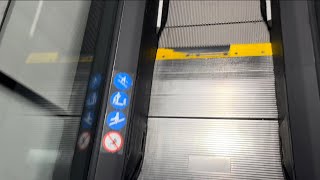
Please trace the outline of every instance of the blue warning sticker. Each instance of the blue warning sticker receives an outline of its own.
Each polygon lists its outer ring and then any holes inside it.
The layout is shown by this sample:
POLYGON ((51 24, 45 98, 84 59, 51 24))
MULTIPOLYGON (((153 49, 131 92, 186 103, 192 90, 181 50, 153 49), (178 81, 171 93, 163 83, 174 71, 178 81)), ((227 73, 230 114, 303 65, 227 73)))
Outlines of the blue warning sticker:
POLYGON ((132 85, 132 78, 126 73, 118 73, 117 75, 116 73, 115 79, 114 77, 113 83, 116 88, 120 90, 128 90, 132 85))
POLYGON ((122 92, 116 92, 114 93, 113 93, 110 99, 110 104, 111 104, 113 108, 122 110, 122 109, 126 108, 129 103, 129 98, 126 93, 122 92))
POLYGON ((91 107, 95 105, 97 102, 98 95, 97 92, 93 92, 89 94, 86 101, 86 105, 87 107, 91 107))
POLYGON ((126 118, 125 114, 119 111, 115 111, 111 112, 107 117, 107 121, 106 122, 110 129, 117 130, 121 130, 126 124, 126 118))
POLYGON ((102 141, 103 146, 100 147, 100 150, 105 153, 116 153, 120 155, 124 153, 122 146, 125 142, 127 130, 127 124, 129 124, 130 116, 129 117, 130 111, 130 103, 133 90, 134 82, 135 78, 134 74, 121 72, 114 70, 113 75, 112 84, 109 90, 108 103, 105 114, 104 125, 103 129, 102 134, 104 138, 102 141))
POLYGON ((82 121, 82 127, 86 129, 90 129, 92 126, 94 122, 95 116, 93 111, 87 111, 83 114, 82 121))
POLYGON ((89 87, 91 90, 95 90, 95 89, 99 88, 100 85, 102 80, 102 76, 100 74, 96 74, 92 76, 89 83, 89 87))

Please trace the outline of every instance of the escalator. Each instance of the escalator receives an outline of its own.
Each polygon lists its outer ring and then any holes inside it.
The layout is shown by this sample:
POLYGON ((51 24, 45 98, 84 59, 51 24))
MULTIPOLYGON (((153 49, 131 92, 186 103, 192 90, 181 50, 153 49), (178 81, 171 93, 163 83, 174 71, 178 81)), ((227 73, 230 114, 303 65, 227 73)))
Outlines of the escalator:
POLYGON ((315 180, 320 179, 320 146, 318 141, 320 124, 319 71, 318 3, 311 1, 251 0, 232 1, 218 0, 214 1, 166 0, 60 1, 22 1, 10 0, 0 2, 0 122, 0 179, 13 180, 97 180, 108 179, 112 180, 231 179, 255 180, 259 179, 315 180))
POLYGON ((275 80, 270 34, 266 23, 263 19, 260 9, 260 1, 170 1, 167 21, 160 38, 154 72, 148 120, 148 128, 145 155, 140 179, 284 179, 281 162, 278 116, 275 85, 275 80))

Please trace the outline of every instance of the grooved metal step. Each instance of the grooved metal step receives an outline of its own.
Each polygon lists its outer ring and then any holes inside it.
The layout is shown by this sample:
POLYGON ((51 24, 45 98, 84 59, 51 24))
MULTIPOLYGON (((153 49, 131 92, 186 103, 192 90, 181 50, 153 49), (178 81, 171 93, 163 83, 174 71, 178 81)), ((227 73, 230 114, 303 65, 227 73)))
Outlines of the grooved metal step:
POLYGON ((242 179, 246 180, 269 179, 283 179, 280 160, 278 130, 278 122, 271 120, 241 120, 219 119, 195 119, 173 118, 149 118, 146 151, 140 180, 161 179, 171 180, 194 179, 230 179, 234 180, 242 179), (209 169, 205 166, 210 164, 212 168, 209 169))
POLYGON ((242 58, 211 59, 201 60, 158 61, 155 65, 150 105, 149 116, 164 117, 207 117, 258 118, 278 118, 278 113, 276 103, 274 74, 273 69, 272 57, 246 57, 242 58))
POLYGON ((263 20, 261 16, 260 9, 260 0, 227 0, 229 1, 222 0, 218 1, 208 0, 201 0, 201 4, 197 1, 183 0, 171 0, 169 8, 168 17, 166 27, 188 26, 197 25, 215 24, 228 23, 240 22, 261 21, 263 20))
POLYGON ((216 25, 195 26, 189 27, 167 28, 163 30, 159 43, 160 48, 166 47, 167 48, 190 47, 197 47, 220 46, 232 44, 241 44, 260 43, 269 42, 270 38, 267 27, 264 22, 251 22, 249 23, 230 24, 216 25))

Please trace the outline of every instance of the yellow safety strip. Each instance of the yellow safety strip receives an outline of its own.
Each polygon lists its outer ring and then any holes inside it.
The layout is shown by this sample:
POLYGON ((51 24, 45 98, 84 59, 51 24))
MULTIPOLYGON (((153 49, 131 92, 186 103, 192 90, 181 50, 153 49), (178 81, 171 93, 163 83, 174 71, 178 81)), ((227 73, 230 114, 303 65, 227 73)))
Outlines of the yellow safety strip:
MULTIPOLYGON (((165 48, 159 48, 157 51, 156 60, 189 60, 204 59, 227 58, 245 57, 264 56, 271 56, 273 55, 271 43, 261 43, 259 44, 234 44, 230 45, 229 51, 225 52, 205 52, 197 53, 193 51, 189 53, 180 51, 175 49, 165 48)), ((28 57, 26 61, 27 64, 35 64, 58 63, 75 63, 80 62, 84 63, 88 62, 88 63, 93 61, 93 56, 88 56, 80 57, 80 59, 74 58, 68 57, 70 58, 59 58, 59 52, 45 52, 43 53, 31 53, 28 57)))
POLYGON ((202 53, 204 52, 198 53, 193 52, 191 53, 178 51, 178 50, 167 48, 159 48, 157 51, 156 60, 188 60, 205 59, 226 58, 246 57, 261 56, 273 56, 271 43, 261 43, 257 44, 231 44, 228 52, 208 52, 202 53))

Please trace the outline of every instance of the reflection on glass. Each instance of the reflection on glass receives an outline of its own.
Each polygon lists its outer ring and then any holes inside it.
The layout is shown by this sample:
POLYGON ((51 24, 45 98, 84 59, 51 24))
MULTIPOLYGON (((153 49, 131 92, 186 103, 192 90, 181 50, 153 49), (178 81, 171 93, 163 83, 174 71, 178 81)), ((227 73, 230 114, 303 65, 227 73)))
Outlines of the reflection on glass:
MULTIPOLYGON (((7 14, 3 16, 7 5, 6 1, 0 1, 0 18, 4 18, 4 23, 0 35, 0 124, 0 141, 1 145, 0 152, 0 179, 9 180, 31 180, 68 179, 69 169, 73 154, 76 135, 78 129, 83 102, 93 51, 85 47, 84 40, 91 1, 48 1, 40 0, 38 1, 12 1, 9 6, 7 14)), ((95 32, 91 32, 90 37, 95 37, 95 32)))

